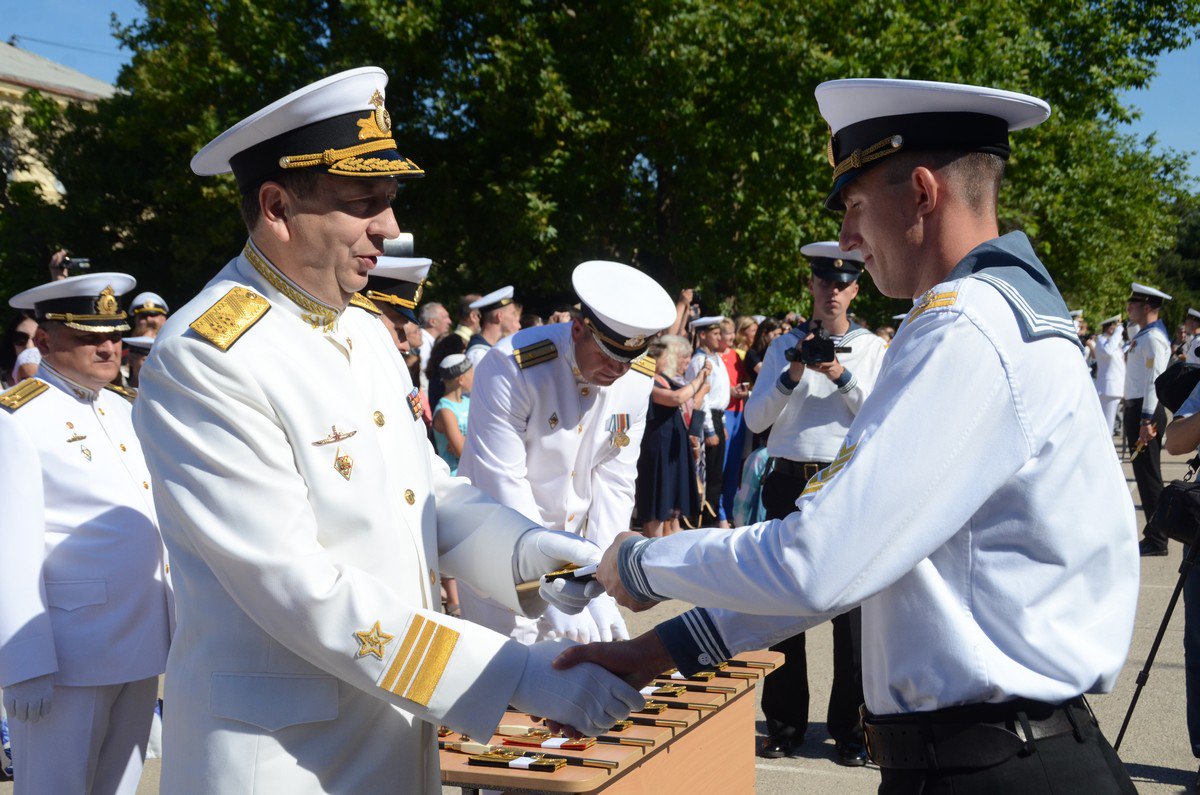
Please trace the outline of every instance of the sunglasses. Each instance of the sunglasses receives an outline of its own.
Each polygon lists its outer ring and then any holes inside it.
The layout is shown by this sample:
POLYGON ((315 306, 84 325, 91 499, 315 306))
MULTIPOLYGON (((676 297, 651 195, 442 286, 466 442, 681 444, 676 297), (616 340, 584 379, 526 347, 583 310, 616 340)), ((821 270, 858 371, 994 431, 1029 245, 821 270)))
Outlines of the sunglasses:
POLYGON ((30 334, 25 332, 17 331, 13 333, 13 341, 16 346, 23 346, 27 344, 31 338, 30 334))

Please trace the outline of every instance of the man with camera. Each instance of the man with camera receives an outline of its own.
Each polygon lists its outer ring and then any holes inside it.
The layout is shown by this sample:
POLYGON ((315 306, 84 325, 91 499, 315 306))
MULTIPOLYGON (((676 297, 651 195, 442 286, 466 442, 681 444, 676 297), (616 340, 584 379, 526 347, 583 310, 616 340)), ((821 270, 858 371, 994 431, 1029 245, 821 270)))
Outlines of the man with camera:
MULTIPOLYGON (((767 447, 771 458, 761 494, 768 519, 781 519, 796 510, 796 503, 810 478, 834 464, 847 431, 874 384, 886 349, 884 340, 848 320, 849 305, 856 296, 863 262, 860 253, 842 251, 836 241, 805 245, 800 252, 810 259, 812 274, 808 283, 814 299, 811 321, 774 340, 767 350, 761 374, 778 374, 771 385, 764 383, 751 393, 745 407, 745 423, 757 434, 771 429, 767 447)), ((834 676, 826 723, 836 744, 838 764, 854 766, 866 763, 858 712, 863 700, 860 651, 861 609, 855 608, 832 619, 834 644, 834 676)), ((760 753, 767 758, 785 757, 802 742, 807 727, 809 699, 804 632, 777 643, 773 648, 787 655, 788 665, 765 680, 762 706, 768 722, 768 737, 760 753)))

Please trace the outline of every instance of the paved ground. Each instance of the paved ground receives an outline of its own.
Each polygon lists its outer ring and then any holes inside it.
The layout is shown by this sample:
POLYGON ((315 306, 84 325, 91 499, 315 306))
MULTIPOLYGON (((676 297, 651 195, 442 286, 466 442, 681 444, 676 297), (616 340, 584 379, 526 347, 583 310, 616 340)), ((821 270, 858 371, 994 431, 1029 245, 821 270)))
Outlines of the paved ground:
MULTIPOLYGON (((1182 637, 1182 603, 1176 609, 1120 752, 1140 792, 1150 795, 1166 795, 1188 791, 1197 771, 1197 762, 1190 753, 1185 724, 1182 637)), ((1134 690, 1136 673, 1143 667, 1177 579, 1181 547, 1172 542, 1170 557, 1142 558, 1142 574, 1136 626, 1131 653, 1114 693, 1089 698, 1107 736, 1114 741, 1134 690)), ((760 795, 837 792, 841 795, 875 794, 879 776, 874 768, 842 769, 832 761, 833 745, 821 722, 810 725, 808 742, 794 758, 783 760, 758 760, 756 792, 760 795)), ((823 715, 828 696, 832 650, 828 624, 809 633, 808 652, 814 717, 823 715)), ((646 613, 628 617, 631 631, 637 633, 682 610, 680 605, 664 605, 646 613)), ((158 761, 150 761, 138 795, 158 794, 158 761)), ((1182 459, 1164 458, 1164 480, 1181 477, 1185 469, 1182 459)), ((1136 502, 1136 492, 1127 462, 1124 468, 1136 502)), ((12 784, 0 784, 0 795, 10 795, 12 784)), ((760 710, 758 732, 764 731, 760 710)))

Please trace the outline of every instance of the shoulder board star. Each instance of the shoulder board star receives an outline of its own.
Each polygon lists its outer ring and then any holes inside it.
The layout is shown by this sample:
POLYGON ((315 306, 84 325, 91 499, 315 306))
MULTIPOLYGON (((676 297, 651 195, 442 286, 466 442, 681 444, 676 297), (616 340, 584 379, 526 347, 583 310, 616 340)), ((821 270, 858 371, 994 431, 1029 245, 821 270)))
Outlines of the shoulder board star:
POLYGON ((535 365, 554 360, 557 356, 557 348, 551 340, 543 340, 514 350, 513 356, 518 366, 522 370, 535 365))
POLYGON ((222 351, 226 351, 248 330, 270 310, 270 304, 267 299, 245 287, 234 287, 189 325, 191 329, 222 351))
POLYGON ((15 411, 42 394, 49 390, 49 385, 34 378, 29 378, 0 394, 0 405, 11 412, 15 411))
POLYGON ((383 313, 376 304, 368 298, 359 293, 355 293, 349 302, 351 306, 357 307, 375 315, 380 315, 383 313))
POLYGON ((631 361, 631 370, 652 377, 656 374, 656 358, 647 355, 643 355, 631 361))
POLYGON ((137 390, 135 389, 113 384, 108 384, 104 387, 110 390, 125 398, 132 403, 137 398, 137 390))

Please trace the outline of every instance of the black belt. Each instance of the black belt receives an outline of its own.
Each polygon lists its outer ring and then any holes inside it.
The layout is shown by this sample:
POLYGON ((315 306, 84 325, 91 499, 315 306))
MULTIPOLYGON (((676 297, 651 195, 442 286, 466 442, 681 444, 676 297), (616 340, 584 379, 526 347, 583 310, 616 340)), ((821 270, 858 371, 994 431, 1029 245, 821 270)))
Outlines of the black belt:
POLYGON ((998 764, 1022 752, 1033 753, 1035 741, 1074 732, 1078 740, 1083 741, 1079 728, 1081 722, 1096 724, 1082 696, 1060 705, 1056 705, 1024 699, 996 704, 969 705, 930 712, 875 716, 860 708, 867 752, 871 759, 882 768, 903 769, 982 768, 998 764))
POLYGON ((788 476, 801 478, 806 482, 820 471, 829 466, 830 462, 795 461, 790 459, 776 457, 771 459, 772 470, 788 476))

